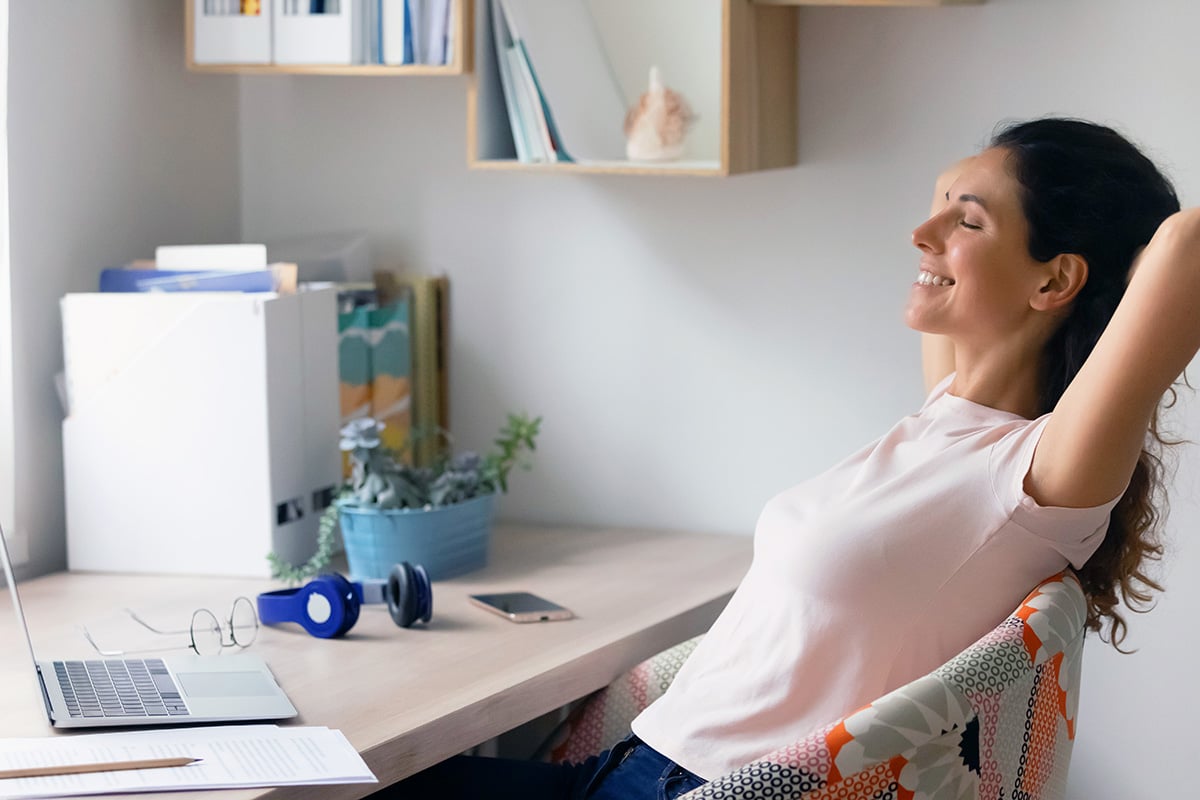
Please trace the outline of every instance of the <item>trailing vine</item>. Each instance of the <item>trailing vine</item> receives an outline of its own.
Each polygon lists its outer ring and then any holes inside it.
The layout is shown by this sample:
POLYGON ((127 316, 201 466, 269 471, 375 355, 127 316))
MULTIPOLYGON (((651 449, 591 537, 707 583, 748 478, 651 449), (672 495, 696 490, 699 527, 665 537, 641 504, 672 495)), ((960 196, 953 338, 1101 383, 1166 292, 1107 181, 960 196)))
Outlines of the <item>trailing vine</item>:
POLYGON ((330 563, 337 550, 337 543, 335 533, 338 523, 338 508, 336 502, 330 504, 324 511, 319 521, 316 549, 312 556, 304 563, 295 567, 272 552, 267 557, 271 567, 271 577, 293 585, 298 584, 321 573, 330 563))

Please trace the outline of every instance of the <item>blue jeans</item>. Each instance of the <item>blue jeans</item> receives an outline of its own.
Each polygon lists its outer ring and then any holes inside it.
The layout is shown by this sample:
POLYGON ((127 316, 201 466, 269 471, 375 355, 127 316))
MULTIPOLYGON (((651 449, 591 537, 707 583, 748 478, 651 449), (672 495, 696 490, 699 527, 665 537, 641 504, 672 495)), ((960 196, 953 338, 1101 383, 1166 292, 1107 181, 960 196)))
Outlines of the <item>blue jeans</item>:
POLYGON ((679 766, 640 741, 631 734, 611 749, 577 764, 553 764, 541 762, 466 756, 456 756, 378 793, 375 797, 399 800, 420 800, 424 798, 475 798, 541 800, 672 800, 704 784, 704 780, 679 766))

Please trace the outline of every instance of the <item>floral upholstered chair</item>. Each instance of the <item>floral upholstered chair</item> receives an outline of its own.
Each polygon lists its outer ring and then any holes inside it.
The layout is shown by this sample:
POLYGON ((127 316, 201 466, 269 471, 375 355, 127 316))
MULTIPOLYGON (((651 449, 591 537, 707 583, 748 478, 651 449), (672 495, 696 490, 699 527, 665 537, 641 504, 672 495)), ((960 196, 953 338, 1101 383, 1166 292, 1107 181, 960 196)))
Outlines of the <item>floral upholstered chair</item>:
MULTIPOLYGON (((686 795, 689 800, 725 798, 743 800, 970 800, 1013 797, 1028 800, 1057 800, 1063 797, 1074 734, 1086 613, 1085 597, 1075 576, 1066 571, 1042 582, 1004 622, 942 667, 886 695, 842 719, 686 795)), ((571 717, 550 757, 554 760, 580 760, 610 746, 626 734, 634 716, 664 691, 699 639, 692 639, 637 666, 589 699, 571 717)))

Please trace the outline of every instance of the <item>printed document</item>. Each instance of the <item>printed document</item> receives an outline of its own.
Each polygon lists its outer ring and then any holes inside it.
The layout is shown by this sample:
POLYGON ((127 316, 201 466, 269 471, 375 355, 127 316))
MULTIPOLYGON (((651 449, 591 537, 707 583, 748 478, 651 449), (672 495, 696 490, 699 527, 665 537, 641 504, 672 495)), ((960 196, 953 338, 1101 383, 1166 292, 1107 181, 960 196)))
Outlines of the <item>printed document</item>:
POLYGON ((340 731, 322 727, 283 727, 272 725, 205 726, 159 730, 0 740, 0 769, 11 769, 177 757, 199 757, 204 762, 183 767, 130 770, 0 780, 0 800, 175 790, 266 787, 308 784, 375 783, 377 779, 340 731))

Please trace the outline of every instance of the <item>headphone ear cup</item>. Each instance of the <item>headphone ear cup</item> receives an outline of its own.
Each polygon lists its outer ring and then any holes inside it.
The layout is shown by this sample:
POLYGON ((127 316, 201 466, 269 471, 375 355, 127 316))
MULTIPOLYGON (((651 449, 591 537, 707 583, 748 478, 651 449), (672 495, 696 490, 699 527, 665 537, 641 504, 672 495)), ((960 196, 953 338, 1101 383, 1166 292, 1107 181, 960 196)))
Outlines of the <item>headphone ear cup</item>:
POLYGON ((260 593, 257 599, 258 616, 263 624, 298 623, 311 635, 320 638, 334 638, 342 636, 352 628, 358 619, 361 604, 354 586, 341 575, 331 573, 318 576, 301 587, 260 593))
POLYGON ((424 568, 418 565, 414 566, 406 561, 393 566, 389 574, 386 593, 389 614, 397 626, 406 628, 418 621, 429 622, 432 615, 432 594, 429 578, 424 568))
POLYGON ((338 573, 328 573, 318 577, 318 580, 323 579, 328 580, 334 588, 342 602, 342 606, 344 614, 341 624, 332 637, 340 637, 353 628, 359 617, 361 606, 358 595, 350 581, 338 573))

